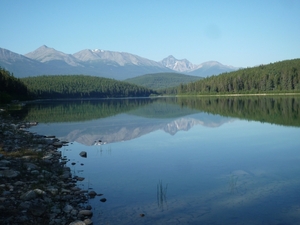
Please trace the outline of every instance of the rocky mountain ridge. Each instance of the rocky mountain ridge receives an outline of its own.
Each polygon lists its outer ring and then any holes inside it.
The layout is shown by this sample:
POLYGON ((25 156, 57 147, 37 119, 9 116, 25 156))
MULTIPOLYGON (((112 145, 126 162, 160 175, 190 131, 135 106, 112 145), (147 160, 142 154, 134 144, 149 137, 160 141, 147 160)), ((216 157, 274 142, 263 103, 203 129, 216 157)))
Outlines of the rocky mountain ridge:
POLYGON ((200 74, 205 77, 207 76, 220 74, 220 73, 233 71, 238 69, 237 67, 229 66, 224 65, 216 61, 209 61, 202 63, 198 65, 192 63, 186 59, 182 59, 180 60, 175 58, 175 57, 171 55, 161 60, 163 61, 160 61, 164 66, 178 72, 184 73, 188 75, 196 75, 200 74))
POLYGON ((0 66, 12 72, 15 76, 20 78, 30 76, 36 76, 45 74, 49 75, 68 74, 82 74, 105 77, 115 79, 122 80, 146 74, 168 72, 177 72, 203 77, 212 75, 216 75, 223 72, 229 72, 238 68, 223 65, 218 62, 208 62, 197 65, 193 64, 186 59, 179 60, 172 56, 170 56, 158 62, 151 60, 129 53, 123 52, 109 51, 97 49, 86 49, 73 54, 67 54, 44 45, 37 49, 24 55, 18 54, 2 48, 0 48, 0 66))

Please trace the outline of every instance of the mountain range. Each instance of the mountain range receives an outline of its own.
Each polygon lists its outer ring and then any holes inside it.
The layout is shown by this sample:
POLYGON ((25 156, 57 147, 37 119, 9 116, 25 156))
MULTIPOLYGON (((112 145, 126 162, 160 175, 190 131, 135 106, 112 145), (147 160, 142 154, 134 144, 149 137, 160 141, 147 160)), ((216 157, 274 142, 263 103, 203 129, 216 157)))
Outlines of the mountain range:
POLYGON ((48 75, 83 74, 110 78, 120 80, 131 78, 146 74, 168 72, 175 72, 202 77, 206 77, 212 75, 217 75, 224 72, 228 72, 239 69, 237 67, 227 66, 215 61, 205 62, 199 65, 193 64, 186 59, 179 60, 171 55, 158 62, 141 57, 133 54, 122 52, 109 51, 97 49, 92 50, 86 49, 73 54, 67 54, 44 45, 35 50, 24 55, 23 55, 10 51, 6 49, 0 48, 0 66, 14 74, 14 76, 19 78, 31 76, 48 75))

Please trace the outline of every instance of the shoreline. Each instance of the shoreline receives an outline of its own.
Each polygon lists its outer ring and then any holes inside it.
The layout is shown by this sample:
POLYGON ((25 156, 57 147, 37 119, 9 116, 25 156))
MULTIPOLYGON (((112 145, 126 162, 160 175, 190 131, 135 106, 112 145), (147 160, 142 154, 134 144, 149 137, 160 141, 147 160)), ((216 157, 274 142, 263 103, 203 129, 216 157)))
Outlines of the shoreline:
POLYGON ((299 91, 298 93, 264 93, 246 94, 195 94, 177 95, 174 96, 178 97, 188 97, 192 96, 197 97, 236 97, 259 96, 287 96, 300 95, 299 91))
POLYGON ((27 123, 15 120, 14 118, 5 116, 0 111, 0 215, 0 222, 5 225, 24 224, 43 224, 64 225, 68 224, 87 225, 93 223, 91 219, 92 215, 91 206, 86 204, 89 197, 93 197, 97 194, 94 191, 82 190, 77 186, 77 181, 83 180, 84 178, 72 175, 70 167, 66 166, 68 158, 62 158, 61 147, 69 143, 61 141, 54 136, 44 136, 29 132, 27 128, 37 125, 35 122, 27 123))

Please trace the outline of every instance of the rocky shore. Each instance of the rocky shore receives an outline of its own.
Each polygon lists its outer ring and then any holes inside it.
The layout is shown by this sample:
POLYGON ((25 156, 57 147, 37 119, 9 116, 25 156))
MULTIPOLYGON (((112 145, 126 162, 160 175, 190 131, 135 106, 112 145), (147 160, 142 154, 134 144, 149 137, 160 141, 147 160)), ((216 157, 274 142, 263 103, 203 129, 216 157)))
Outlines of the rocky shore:
POLYGON ((19 122, 8 116, 3 116, 3 109, 0 113, 0 224, 5 225, 25 224, 78 225, 92 224, 92 214, 91 207, 87 203, 88 198, 93 197, 97 194, 94 191, 82 190, 76 186, 77 181, 84 178, 72 176, 70 168, 66 166, 67 159, 62 157, 60 148, 68 144, 52 136, 46 137, 26 131, 28 127, 37 124, 29 123, 19 122))

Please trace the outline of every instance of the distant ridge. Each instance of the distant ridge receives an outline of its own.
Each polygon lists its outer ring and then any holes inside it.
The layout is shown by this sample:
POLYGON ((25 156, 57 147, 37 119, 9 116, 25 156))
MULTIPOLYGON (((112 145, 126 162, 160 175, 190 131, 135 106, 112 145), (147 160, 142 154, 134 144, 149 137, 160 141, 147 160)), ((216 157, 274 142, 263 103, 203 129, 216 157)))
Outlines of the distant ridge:
POLYGON ((193 64, 186 59, 179 60, 174 57, 174 56, 171 55, 166 58, 164 58, 161 62, 164 66, 171 69, 175 71, 182 72, 191 71, 197 66, 193 64))
POLYGON ((141 86, 143 86, 153 90, 157 90, 180 86, 180 84, 186 84, 190 82, 198 81, 199 80, 203 78, 197 76, 193 76, 177 73, 157 73, 155 74, 147 74, 133 78, 126 79, 125 81, 134 84, 141 86))
POLYGON ((174 56, 171 55, 166 58, 165 58, 160 62, 166 67, 178 72, 188 74, 186 75, 191 75, 205 77, 213 75, 217 75, 220 74, 224 72, 230 72, 239 69, 239 68, 231 66, 227 66, 220 63, 216 61, 210 61, 197 65, 193 64, 186 59, 179 60, 174 57, 174 56))
POLYGON ((218 62, 213 63, 209 62, 198 65, 194 65, 186 59, 180 60, 176 59, 173 55, 168 57, 159 62, 151 60, 129 53, 103 50, 99 49, 86 49, 73 54, 67 54, 44 45, 35 50, 24 55, 21 55, 13 52, 6 49, 0 48, 0 66, 14 74, 14 76, 21 78, 23 77, 44 75, 81 74, 110 78, 119 80, 123 80, 146 74, 157 73, 179 72, 185 74, 203 77, 231 71, 238 68, 223 65, 218 62))

